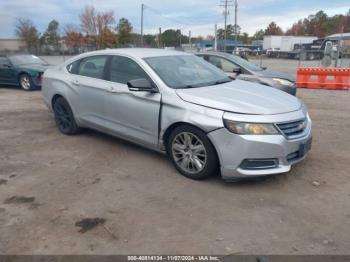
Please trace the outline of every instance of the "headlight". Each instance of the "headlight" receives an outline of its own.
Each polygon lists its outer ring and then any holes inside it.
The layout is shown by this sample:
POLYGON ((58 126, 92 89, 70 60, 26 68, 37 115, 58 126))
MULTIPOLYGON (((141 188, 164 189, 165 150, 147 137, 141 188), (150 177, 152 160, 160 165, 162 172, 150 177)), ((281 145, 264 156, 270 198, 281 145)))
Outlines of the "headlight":
POLYGON ((237 122, 229 120, 224 120, 224 124, 227 129, 231 132, 238 134, 260 135, 276 134, 280 133, 278 131, 273 124, 267 124, 253 123, 237 122))
POLYGON ((288 80, 284 79, 277 78, 273 78, 274 81, 279 83, 281 85, 289 86, 293 86, 294 84, 294 83, 288 80))

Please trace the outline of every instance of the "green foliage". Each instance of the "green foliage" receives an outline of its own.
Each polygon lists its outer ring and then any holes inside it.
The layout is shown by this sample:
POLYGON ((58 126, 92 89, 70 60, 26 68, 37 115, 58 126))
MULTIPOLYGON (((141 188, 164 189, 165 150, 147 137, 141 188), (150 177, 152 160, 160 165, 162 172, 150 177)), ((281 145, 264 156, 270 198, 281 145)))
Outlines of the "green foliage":
MULTIPOLYGON (((234 40, 235 38, 235 25, 229 24, 228 24, 226 28, 226 39, 230 40, 234 40)), ((221 28, 217 30, 217 35, 218 39, 224 39, 225 30, 221 28)), ((238 24, 237 26, 237 35, 239 36, 241 32, 241 28, 238 24)))
POLYGON ((118 43, 124 45, 130 43, 131 39, 131 33, 133 28, 130 22, 125 18, 121 18, 117 26, 118 34, 118 43))
POLYGON ((43 41, 44 43, 49 45, 58 46, 59 40, 60 38, 58 30, 59 26, 59 24, 56 20, 52 20, 48 25, 48 27, 46 31, 43 35, 43 41))
POLYGON ((265 31, 263 29, 259 29, 261 30, 256 31, 254 35, 253 34, 253 39, 256 40, 263 40, 263 36, 265 35, 265 31))
POLYGON ((158 47, 158 42, 157 44, 158 37, 155 35, 147 34, 143 36, 144 40, 144 44, 147 46, 152 47, 158 47))
POLYGON ((332 34, 344 32, 350 32, 350 9, 346 15, 340 15, 328 16, 325 12, 321 10, 314 14, 303 20, 299 20, 299 21, 293 24, 291 28, 287 30, 286 34, 289 35, 297 35, 295 36, 308 35, 323 37, 332 34))
POLYGON ((274 22, 271 22, 265 30, 265 32, 264 30, 265 35, 282 35, 283 33, 282 29, 274 22))
POLYGON ((162 39, 161 39, 164 46, 172 46, 176 47, 183 43, 188 43, 189 39, 187 36, 183 35, 182 36, 181 30, 177 29, 177 30, 172 29, 168 29, 162 33, 162 39))

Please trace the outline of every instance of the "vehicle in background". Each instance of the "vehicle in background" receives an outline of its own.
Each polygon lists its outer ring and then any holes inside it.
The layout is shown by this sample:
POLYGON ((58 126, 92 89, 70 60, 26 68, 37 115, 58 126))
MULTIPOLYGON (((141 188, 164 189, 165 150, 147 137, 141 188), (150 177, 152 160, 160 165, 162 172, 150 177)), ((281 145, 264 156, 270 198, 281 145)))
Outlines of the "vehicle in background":
POLYGON ((350 33, 338 33, 340 34, 335 34, 322 38, 311 37, 293 36, 265 36, 264 39, 263 49, 268 57, 285 58, 291 59, 310 60, 319 60, 323 58, 326 45, 327 42, 331 42, 333 46, 333 50, 332 55, 333 59, 339 58, 350 57, 350 33))
POLYGON ((155 49, 125 49, 104 50, 86 53, 71 59, 59 66, 46 71, 43 82, 42 92, 44 100, 48 107, 53 110, 57 126, 61 132, 68 135, 78 133, 81 127, 89 127, 145 146, 168 154, 176 168, 183 175, 193 179, 202 179, 221 172, 222 177, 227 180, 276 174, 290 171, 292 165, 304 159, 311 145, 311 120, 304 105, 297 98, 280 91, 250 82, 230 79, 226 74, 209 63, 191 54, 175 51, 155 49))
POLYGON ((240 57, 246 60, 247 60, 247 58, 250 51, 251 53, 251 49, 244 47, 236 47, 232 53, 232 54, 240 57))
POLYGON ((266 86, 270 86, 288 93, 292 95, 296 95, 295 77, 289 74, 281 72, 275 71, 260 67, 248 61, 237 56, 225 53, 217 52, 201 52, 195 54, 203 59, 214 65, 225 72, 228 76, 235 79, 239 79, 249 81, 261 84, 266 86))
POLYGON ((320 38, 315 40, 310 44, 306 44, 296 45, 295 48, 296 50, 301 49, 300 60, 319 60, 323 58, 327 42, 331 42, 333 47, 333 51, 331 55, 333 59, 340 58, 346 58, 350 57, 350 33, 345 33, 341 34, 335 34, 328 36, 324 38, 320 38))
POLYGON ((1 55, 0 53, 0 84, 5 85, 18 85, 24 90, 28 91, 36 89, 41 87, 41 78, 45 70, 50 67, 45 61, 36 56, 28 54, 19 54, 1 55))
POLYGON ((296 48, 296 46, 300 46, 302 44, 309 44, 318 38, 317 37, 303 36, 279 36, 264 36, 263 44, 263 48, 265 52, 268 57, 284 58, 295 59, 300 57, 301 50, 296 48))

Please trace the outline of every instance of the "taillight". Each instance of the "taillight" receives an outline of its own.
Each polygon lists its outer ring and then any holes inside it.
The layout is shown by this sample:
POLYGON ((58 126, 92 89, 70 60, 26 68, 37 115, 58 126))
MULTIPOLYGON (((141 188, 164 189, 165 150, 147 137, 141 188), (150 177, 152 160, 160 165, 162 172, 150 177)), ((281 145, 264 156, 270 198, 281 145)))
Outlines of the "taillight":
POLYGON ((40 73, 39 78, 41 82, 44 80, 44 73, 40 73))

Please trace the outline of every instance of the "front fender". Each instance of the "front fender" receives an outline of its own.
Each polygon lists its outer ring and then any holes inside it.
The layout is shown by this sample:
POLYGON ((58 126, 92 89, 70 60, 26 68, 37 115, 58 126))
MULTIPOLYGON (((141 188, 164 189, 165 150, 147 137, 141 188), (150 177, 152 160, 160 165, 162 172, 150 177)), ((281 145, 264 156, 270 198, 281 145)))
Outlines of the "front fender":
POLYGON ((168 98, 165 94, 162 99, 162 104, 160 116, 160 124, 159 143, 162 150, 164 150, 164 135, 169 132, 169 129, 178 124, 189 124, 197 127, 206 133, 208 133, 216 129, 224 127, 223 122, 223 111, 202 106, 186 102, 181 99, 175 95, 168 98))

